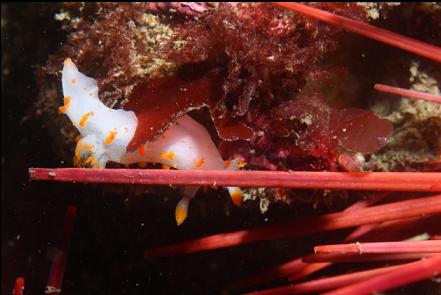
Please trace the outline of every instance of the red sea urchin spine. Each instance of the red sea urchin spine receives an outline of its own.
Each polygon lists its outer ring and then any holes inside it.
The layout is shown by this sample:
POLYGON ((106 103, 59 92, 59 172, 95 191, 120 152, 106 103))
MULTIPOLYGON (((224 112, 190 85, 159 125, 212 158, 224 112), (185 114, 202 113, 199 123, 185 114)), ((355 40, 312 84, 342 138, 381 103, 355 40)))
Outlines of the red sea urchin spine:
MULTIPOLYGON (((309 275, 332 265, 332 258, 337 260, 333 262, 342 262, 340 260, 344 259, 352 261, 355 259, 360 259, 360 255, 343 256, 333 257, 320 257, 320 254, 317 254, 303 257, 287 262, 260 273, 240 280, 230 285, 231 288, 243 288, 264 283, 288 276, 288 281, 294 281, 309 275), (301 260, 310 260, 312 256, 314 259, 321 258, 320 262, 307 261, 308 263, 301 260)), ((380 224, 376 223, 363 225, 357 228, 346 237, 345 241, 353 241, 360 238, 366 240, 366 234, 369 236, 367 240, 398 239, 409 237, 407 235, 403 238, 403 226, 405 229, 405 234, 408 234, 409 228, 409 222, 411 232, 416 219, 418 219, 418 224, 417 229, 426 224, 424 221, 421 225, 421 218, 417 217, 385 222, 380 224), (370 234, 374 231, 374 235, 370 234)), ((381 260, 394 259, 405 260, 431 256, 432 255, 417 253, 417 256, 413 254, 411 258, 409 255, 403 256, 377 255, 376 256, 364 255, 363 259, 369 261, 373 259, 381 260)), ((346 209, 345 211, 360 209, 373 204, 381 200, 388 195, 383 193, 362 201, 357 202, 346 209)), ((425 222, 429 219, 434 219, 433 215, 432 217, 423 218, 425 222)), ((438 219, 435 218, 433 224, 438 224, 438 219)))
POLYGON ((129 184, 169 185, 216 186, 259 187, 278 187, 308 189, 376 190, 381 191, 419 191, 432 192, 441 191, 441 173, 387 172, 313 172, 295 171, 291 172, 273 171, 243 171, 211 170, 169 170, 147 169, 103 169, 63 168, 53 169, 47 168, 29 168, 31 180, 44 180, 66 182, 129 184))
MULTIPOLYGON (((434 216, 430 216, 425 218, 418 217, 395 220, 386 222, 379 224, 369 224, 361 226, 353 231, 344 241, 349 241, 359 239, 370 241, 395 240, 405 239, 415 234, 414 232, 420 233, 421 226, 425 226, 427 221, 429 221, 436 226, 440 220, 434 216), (418 225, 414 226, 416 218, 418 225), (421 218, 426 222, 419 222, 421 218), (409 223, 411 228, 409 233, 409 223)), ((382 254, 365 254, 362 256, 358 254, 315 254, 302 257, 302 262, 309 262, 307 266, 299 271, 297 270, 288 277, 288 281, 294 281, 318 271, 330 265, 334 262, 354 262, 358 261, 385 260, 410 260, 423 257, 428 257, 433 256, 433 253, 406 253, 404 254, 388 253, 382 254)))
POLYGON ((60 293, 67 261, 69 248, 77 212, 77 208, 74 206, 69 206, 65 215, 63 227, 62 235, 57 247, 57 252, 52 264, 45 292, 45 294, 58 294, 60 293))
POLYGON ((12 292, 12 295, 23 295, 24 293, 25 285, 25 281, 23 277, 18 277, 15 282, 14 288, 12 292))
POLYGON ((324 278, 296 284, 294 285, 284 286, 272 289, 248 293, 248 295, 259 295, 292 294, 296 294, 313 293, 328 290, 355 283, 361 280, 373 277, 373 276, 383 274, 390 271, 398 268, 400 266, 391 266, 389 267, 385 267, 356 272, 324 278))
MULTIPOLYGON (((242 279, 230 285, 230 287, 235 289, 247 287, 260 284, 282 278, 295 273, 296 276, 300 275, 303 276, 319 270, 330 265, 330 263, 326 263, 308 264, 303 262, 301 258, 298 258, 293 260, 271 268, 258 274, 242 279)), ((358 210, 374 204, 380 201, 391 193, 379 193, 374 196, 357 202, 345 209, 347 211, 358 210)), ((354 239, 360 235, 353 234, 360 229, 370 225, 363 225, 356 229, 350 236, 354 236, 354 239)), ((346 237, 345 241, 350 241, 352 240, 346 237)))
POLYGON ((302 261, 308 263, 347 263, 362 262, 383 261, 406 260, 413 260, 441 255, 441 252, 436 252, 432 253, 370 253, 362 255, 358 254, 350 253, 323 253, 313 254, 306 256, 302 257, 302 261))
MULTIPOLYGON (((236 289, 240 289, 269 282, 273 281, 280 278, 283 278, 294 272, 299 272, 311 264, 303 262, 301 258, 297 258, 297 259, 284 263, 255 275, 244 278, 229 285, 229 288, 236 289)), ((330 264, 326 262, 320 264, 320 267, 325 267, 330 264)))
POLYGON ((291 237, 357 226, 365 224, 375 223, 405 218, 441 213, 441 195, 434 196, 409 200, 371 207, 358 210, 327 214, 317 217, 303 219, 290 221, 282 224, 266 226, 252 229, 214 235, 189 241, 145 250, 144 257, 157 257, 192 253, 217 249, 273 239, 291 237))
POLYGON ((377 275, 369 279, 324 294, 331 295, 367 294, 384 291, 397 287, 430 278, 441 273, 441 255, 439 255, 434 257, 403 265, 398 268, 384 274, 377 275))
POLYGON ((367 24, 341 16, 319 9, 302 4, 290 2, 273 2, 277 5, 325 22, 327 23, 361 35, 410 52, 429 58, 438 62, 441 62, 441 48, 424 42, 420 41, 367 24))
POLYGON ((360 254, 369 253, 432 253, 439 252, 441 255, 441 241, 431 240, 426 241, 411 241, 389 242, 361 243, 340 244, 332 245, 322 245, 314 247, 314 253, 356 253, 360 254))
POLYGON ((439 103, 441 104, 441 96, 412 90, 395 87, 390 86, 381 84, 375 84, 374 87, 376 90, 388 93, 396 94, 402 96, 408 97, 416 99, 421 99, 434 102, 439 103))

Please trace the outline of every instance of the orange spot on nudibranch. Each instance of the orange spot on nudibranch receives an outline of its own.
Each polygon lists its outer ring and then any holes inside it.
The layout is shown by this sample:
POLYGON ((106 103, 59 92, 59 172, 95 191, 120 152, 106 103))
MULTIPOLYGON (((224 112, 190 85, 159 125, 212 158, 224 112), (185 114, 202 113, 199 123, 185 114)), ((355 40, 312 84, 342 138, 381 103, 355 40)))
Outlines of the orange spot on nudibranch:
POLYGON ((144 156, 145 154, 145 148, 143 145, 138 148, 138 152, 140 156, 144 156))
POLYGON ((70 96, 66 96, 65 98, 64 96, 64 105, 58 109, 59 113, 65 113, 67 112, 69 107, 70 107, 71 102, 71 98, 70 96))
POLYGON ((66 60, 65 58, 64 65, 69 65, 73 64, 73 60, 72 62, 71 58, 67 58, 66 60))
POLYGON ((105 144, 108 145, 109 145, 115 140, 117 133, 117 132, 113 130, 109 132, 109 134, 105 139, 105 144))
POLYGON ((88 120, 90 116, 94 115, 94 113, 93 112, 89 112, 89 113, 84 114, 81 119, 79 124, 81 127, 85 127, 88 120))
POLYGON ((167 158, 169 160, 173 160, 175 156, 174 151, 173 153, 172 151, 168 153, 167 158))
POLYGON ((175 153, 171 151, 167 153, 166 152, 162 152, 160 155, 160 159, 167 160, 173 161, 172 160, 174 159, 175 155, 175 153))
POLYGON ((188 209, 185 207, 181 206, 177 206, 175 210, 175 219, 178 226, 182 224, 185 220, 187 217, 188 213, 188 209))
POLYGON ((201 167, 204 163, 205 162, 203 158, 202 158, 198 160, 197 160, 194 165, 195 168, 197 168, 201 167))
POLYGON ((170 169, 170 166, 165 164, 163 164, 162 167, 162 169, 166 169, 166 170, 170 169))
POLYGON ((94 145, 90 145, 83 143, 79 142, 76 147, 75 152, 74 162, 75 166, 85 166, 85 165, 93 167, 99 167, 99 163, 96 161, 95 156, 96 155, 92 154, 83 159, 84 155, 83 153, 86 152, 91 152, 95 146, 94 145))
POLYGON ((81 151, 88 152, 92 151, 92 150, 94 147, 94 145, 90 145, 83 143, 81 143, 77 145, 76 152, 78 153, 77 156, 81 156, 81 151))
POLYGON ((76 85, 77 81, 76 79, 72 79, 71 82, 72 85, 76 85))
POLYGON ((226 160, 225 162, 224 160, 224 169, 227 169, 229 166, 230 168, 231 162, 230 160, 226 160))
POLYGON ((237 168, 244 168, 246 165, 246 163, 244 162, 239 162, 236 164, 237 168))
POLYGON ((242 196, 242 191, 239 189, 234 189, 231 193, 231 195, 230 195, 234 204, 239 207, 241 206, 243 195, 242 196))

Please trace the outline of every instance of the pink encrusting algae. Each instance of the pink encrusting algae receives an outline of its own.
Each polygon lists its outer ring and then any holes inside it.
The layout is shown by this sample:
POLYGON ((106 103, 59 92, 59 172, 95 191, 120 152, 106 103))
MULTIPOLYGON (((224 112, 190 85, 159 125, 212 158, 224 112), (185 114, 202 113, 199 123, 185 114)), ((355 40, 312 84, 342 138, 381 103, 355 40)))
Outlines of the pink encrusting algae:
MULTIPOLYGON (((344 241, 352 244, 320 245, 313 247, 315 254, 305 255, 258 274, 233 283, 229 287, 235 289, 241 289, 283 278, 294 281, 319 271, 335 263, 377 261, 395 262, 393 266, 370 269, 313 280, 256 292, 250 294, 292 294, 318 292, 340 288, 325 294, 364 294, 383 291, 433 277, 441 273, 441 244, 438 231, 432 230, 427 241, 403 241, 403 236, 409 238, 410 233, 433 229, 441 213, 441 195, 417 195, 416 192, 441 192, 441 173, 363 172, 365 161, 362 153, 373 153, 384 146, 393 133, 392 123, 364 110, 349 108, 336 111, 319 100, 282 102, 272 113, 280 116, 280 137, 286 136, 283 115, 290 114, 297 117, 299 107, 305 106, 311 110, 323 108, 321 116, 334 119, 333 123, 326 121, 327 130, 313 130, 304 138, 318 138, 322 149, 306 149, 314 155, 324 153, 324 167, 335 170, 335 163, 348 172, 272 171, 195 171, 126 169, 38 168, 29 169, 31 179, 64 182, 198 186, 277 187, 301 189, 321 189, 364 190, 377 191, 376 195, 370 199, 358 202, 341 212, 330 213, 313 217, 292 219, 285 222, 248 229, 217 234, 178 243, 146 249, 143 256, 147 259, 202 252, 270 240, 295 237, 355 227, 346 237, 344 241), (415 196, 404 200, 388 200, 389 193, 378 193, 378 191, 415 192, 415 196), (322 138, 324 131, 333 138, 326 140, 322 138)), ((330 24, 434 60, 441 63, 441 48, 354 20, 302 4, 276 2, 277 6, 283 7, 330 24)), ((210 73, 210 77, 190 82, 166 78, 160 85, 177 82, 181 86, 188 85, 191 93, 201 88, 203 93, 193 101, 181 91, 175 111, 163 111, 167 117, 154 128, 147 128, 149 110, 136 113, 143 125, 128 148, 142 155, 147 151, 139 148, 139 143, 157 139, 172 122, 193 108, 208 107, 212 117, 219 115, 219 105, 213 105, 214 92, 218 95, 212 87, 217 74, 210 73)), ((246 148, 257 142, 255 130, 251 130, 243 116, 251 107, 251 99, 242 94, 233 116, 222 121, 215 121, 215 127, 227 154, 232 143, 228 141, 236 129, 243 133, 233 139, 247 139, 246 148), (238 124, 229 129, 228 121, 238 124)), ((374 89, 404 96, 440 102, 439 96, 377 84, 374 89)), ((68 246, 64 245, 62 262, 54 261, 48 285, 60 290, 64 271, 68 246)), ((204 5, 189 6, 178 5, 185 13, 191 15, 208 10, 204 5)), ((251 166, 279 170, 274 159, 254 162, 251 166)), ((268 117, 255 117, 253 128, 261 127, 274 128, 268 121, 268 117)), ((143 89, 154 93, 161 88, 149 87, 143 84, 134 92, 139 98, 144 96, 138 93, 143 89)), ((71 236, 72 224, 66 221, 64 235, 71 236)), ((243 92, 257 93, 256 89, 248 85, 243 92)), ((205 159, 201 158, 193 164, 196 168, 204 164, 205 159)), ((92 113, 82 121, 84 127, 92 113)), ((291 149, 278 150, 279 155, 291 149)), ((151 6, 156 10, 163 6, 151 6)), ((142 104, 131 102, 133 106, 142 104)), ((172 91, 168 88, 159 91, 172 91)))

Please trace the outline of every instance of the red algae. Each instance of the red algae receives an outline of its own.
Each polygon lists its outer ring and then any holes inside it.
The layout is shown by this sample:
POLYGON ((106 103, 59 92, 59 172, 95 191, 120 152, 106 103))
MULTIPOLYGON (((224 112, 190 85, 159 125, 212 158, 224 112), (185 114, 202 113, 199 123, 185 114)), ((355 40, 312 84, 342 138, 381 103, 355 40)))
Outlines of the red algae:
MULTIPOLYGON (((178 24, 175 42, 181 42, 183 47, 169 49, 168 57, 178 65, 200 71, 208 66, 218 71, 219 94, 210 108, 219 135, 222 140, 220 147, 223 157, 228 158, 233 156, 247 162, 251 168, 274 170, 338 170, 339 145, 360 152, 374 152, 385 144, 390 135, 385 129, 392 130, 391 126, 380 125, 381 120, 374 121, 375 115, 364 117, 367 124, 375 123, 373 129, 361 135, 367 137, 368 146, 356 146, 360 135, 352 132, 337 142, 330 136, 331 126, 335 123, 331 117, 336 111, 321 94, 321 87, 332 79, 338 76, 342 69, 326 68, 320 64, 327 53, 336 50, 336 42, 333 38, 339 30, 318 23, 299 14, 294 14, 267 3, 237 3, 231 4, 221 3, 219 7, 197 21, 191 19, 178 24), (227 136, 216 119, 222 118, 224 126, 242 124, 253 129, 255 136, 243 136, 238 128, 232 128, 227 136), (234 139, 244 139, 248 141, 224 142, 234 139)), ((319 4, 327 9, 358 19, 364 19, 364 11, 359 7, 349 4, 319 4)), ((360 122, 346 121, 348 131, 360 127, 360 122)))
POLYGON ((241 122, 237 122, 228 116, 219 117, 214 107, 219 96, 220 98, 220 88, 216 81, 216 76, 209 76, 188 81, 175 77, 169 77, 156 79, 139 85, 133 92, 129 100, 125 105, 125 109, 134 111, 138 119, 138 124, 133 140, 129 143, 128 150, 130 151, 134 150, 144 143, 153 141, 181 116, 192 110, 198 109, 204 107, 209 107, 210 112, 220 137, 225 140, 249 139, 253 134, 252 130, 246 126, 241 122))
MULTIPOLYGON (((377 151, 384 146, 392 135, 393 126, 388 120, 379 118, 371 112, 365 110, 352 108, 337 110, 332 108, 317 97, 311 98, 302 98, 285 102, 270 111, 271 116, 260 115, 253 123, 253 128, 261 132, 248 143, 221 143, 221 152, 227 157, 241 157, 253 167, 274 170, 337 170, 338 155, 346 152, 337 150, 339 146, 355 152, 370 153, 377 151)), ((362 166, 350 171, 360 171, 362 166)))
POLYGON ((134 137, 128 146, 128 150, 133 150, 137 148, 142 144, 153 141, 160 135, 181 115, 192 108, 198 108, 207 104, 213 96, 216 91, 212 80, 208 78, 188 82, 175 78, 168 77, 159 79, 146 83, 140 84, 133 92, 128 103, 123 108, 134 111, 138 119, 138 125, 134 137))
POLYGON ((350 150, 365 153, 371 153, 376 151, 385 145, 392 134, 393 130, 393 125, 388 120, 378 118, 371 112, 360 109, 350 108, 352 109, 344 109, 335 113, 332 124, 333 132, 342 146, 350 150))
MULTIPOLYGON (((170 49, 169 57, 179 65, 192 66, 196 71, 201 64, 210 64, 217 68, 220 74, 217 80, 221 91, 214 107, 217 113, 215 117, 221 117, 225 125, 231 125, 231 117, 252 128, 256 135, 244 142, 221 142, 221 150, 231 149, 237 157, 245 160, 253 167, 284 170, 291 169, 304 165, 306 170, 317 170, 329 168, 335 163, 333 147, 328 145, 324 137, 319 138, 309 145, 315 147, 305 151, 289 142, 296 140, 292 135, 296 132, 300 133, 305 127, 299 122, 279 122, 280 117, 273 115, 273 110, 277 109, 285 103, 294 102, 299 91, 306 85, 308 77, 319 77, 323 70, 319 69, 318 62, 327 52, 335 49, 335 42, 330 38, 335 31, 319 26, 300 15, 294 15, 286 12, 267 3, 238 3, 230 4, 222 3, 206 17, 197 22, 190 20, 178 25, 176 40, 184 42, 180 50, 170 49), (278 160, 277 152, 273 155, 263 155, 263 151, 267 151, 270 145, 274 151, 278 150, 287 155, 292 155, 292 159, 278 160)), ((328 109, 324 101, 319 103, 313 102, 315 109, 328 109)), ((324 129, 324 123, 312 121, 314 130, 324 129)), ((306 143, 314 137, 311 131, 300 140, 306 143)), ((233 134, 238 131, 232 128, 228 138, 244 138, 233 134)), ((218 128, 221 139, 226 138, 218 128)), ((225 152, 224 157, 229 157, 225 152)))
POLYGON ((336 26, 379 41, 417 54, 434 60, 441 63, 441 48, 404 36, 367 24, 350 19, 305 5, 297 3, 290 3, 276 2, 277 5, 284 7, 320 20, 336 26))

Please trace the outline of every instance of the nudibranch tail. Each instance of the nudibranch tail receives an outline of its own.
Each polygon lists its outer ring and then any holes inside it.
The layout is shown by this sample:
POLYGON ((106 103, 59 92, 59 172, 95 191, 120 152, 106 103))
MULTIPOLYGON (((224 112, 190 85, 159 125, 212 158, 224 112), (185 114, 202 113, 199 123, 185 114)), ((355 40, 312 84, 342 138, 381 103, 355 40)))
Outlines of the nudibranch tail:
POLYGON ((182 224, 186 219, 188 215, 188 210, 190 199, 185 197, 178 202, 178 203, 175 210, 175 216, 176 222, 178 226, 182 224))
POLYGON ((182 224, 186 219, 188 215, 188 210, 191 199, 195 197, 200 187, 198 186, 189 186, 183 188, 182 192, 184 196, 178 203, 175 210, 175 219, 178 226, 182 224))
MULTIPOLYGON (((229 193, 233 203, 234 204, 240 208, 242 204, 243 194, 242 190, 238 187, 227 187, 227 189, 229 193)), ((224 162, 224 168, 228 170, 238 170, 246 165, 244 162, 241 162, 236 159, 232 160, 229 160, 224 162)))
POLYGON ((227 187, 228 190, 231 197, 232 201, 236 206, 240 207, 242 204, 243 195, 242 190, 238 187, 227 187))

